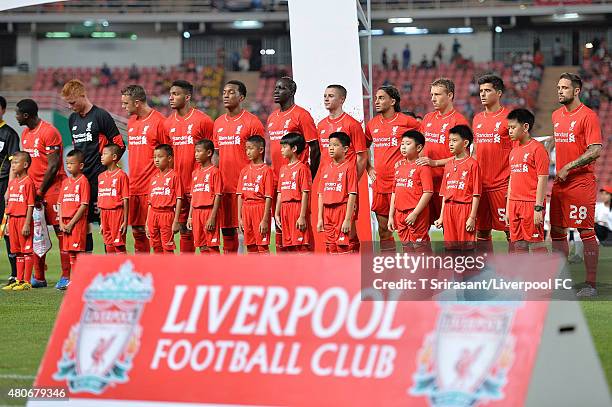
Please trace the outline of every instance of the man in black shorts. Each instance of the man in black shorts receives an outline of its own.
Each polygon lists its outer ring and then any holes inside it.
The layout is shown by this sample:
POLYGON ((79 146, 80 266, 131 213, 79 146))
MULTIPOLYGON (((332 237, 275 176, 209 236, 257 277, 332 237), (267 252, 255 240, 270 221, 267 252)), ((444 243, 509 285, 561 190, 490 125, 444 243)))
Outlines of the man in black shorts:
MULTIPOLYGON (((108 112, 94 105, 89 101, 84 84, 77 79, 66 82, 61 92, 62 97, 73 111, 69 118, 69 125, 73 141, 73 147, 84 152, 85 156, 84 168, 83 172, 88 179, 91 189, 91 197, 89 206, 88 219, 89 223, 99 222, 99 211, 97 207, 98 183, 98 175, 107 169, 101 163, 101 152, 104 146, 111 143, 118 144, 125 152, 125 144, 116 124, 108 112)), ((93 249, 93 239, 90 228, 87 235, 86 251, 90 253, 93 249)))

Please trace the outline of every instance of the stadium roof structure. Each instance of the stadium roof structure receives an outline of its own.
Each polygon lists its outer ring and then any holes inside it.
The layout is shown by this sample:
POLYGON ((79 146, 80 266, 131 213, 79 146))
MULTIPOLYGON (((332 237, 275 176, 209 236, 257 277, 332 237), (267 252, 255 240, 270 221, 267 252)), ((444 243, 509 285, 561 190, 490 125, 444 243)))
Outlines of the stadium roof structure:
MULTIPOLYGON (((277 2, 262 0, 260 9, 251 9, 251 1, 237 0, 223 2, 224 6, 218 6, 216 0, 192 0, 177 2, 170 0, 109 0, 103 3, 97 3, 90 0, 68 0, 59 5, 31 5, 43 3, 54 3, 42 0, 5 0, 0 7, 0 11, 16 6, 20 9, 0 13, 0 22, 25 23, 53 23, 78 22, 102 16, 116 23, 127 22, 136 23, 159 22, 226 22, 240 20, 255 20, 265 22, 288 22, 287 1, 277 2)), ((401 2, 371 1, 372 20, 380 20, 399 17, 409 17, 423 19, 435 19, 455 17, 484 17, 564 15, 570 13, 591 14, 603 14, 612 12, 612 7, 607 0, 590 0, 566 5, 564 1, 534 0, 439 0, 435 1, 407 0, 401 2)))

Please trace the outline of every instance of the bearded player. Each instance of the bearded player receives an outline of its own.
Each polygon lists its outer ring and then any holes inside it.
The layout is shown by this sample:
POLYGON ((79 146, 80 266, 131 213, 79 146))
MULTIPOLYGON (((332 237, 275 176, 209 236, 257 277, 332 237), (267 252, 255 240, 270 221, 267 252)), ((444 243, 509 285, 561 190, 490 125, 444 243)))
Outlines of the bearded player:
POLYGON ((602 140, 599 120, 596 114, 582 103, 579 98, 582 87, 582 80, 578 75, 571 73, 562 73, 557 86, 558 100, 563 106, 553 112, 552 116, 556 153, 556 176, 553 184, 550 207, 551 236, 554 250, 563 252, 567 259, 569 250, 567 239, 567 228, 577 228, 584 246, 584 260, 586 271, 586 286, 577 292, 578 297, 592 297, 597 295, 596 282, 597 267, 599 256, 599 247, 594 230, 594 213, 597 190, 594 172, 594 162, 600 155, 602 147, 602 140))

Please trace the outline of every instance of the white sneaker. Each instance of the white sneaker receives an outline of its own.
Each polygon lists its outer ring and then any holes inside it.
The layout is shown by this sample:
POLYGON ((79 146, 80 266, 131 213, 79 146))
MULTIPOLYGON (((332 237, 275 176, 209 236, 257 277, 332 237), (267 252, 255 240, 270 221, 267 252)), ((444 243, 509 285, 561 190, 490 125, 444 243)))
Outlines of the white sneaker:
POLYGON ((576 297, 582 298, 589 297, 596 297, 597 295, 597 289, 590 286, 586 286, 581 289, 576 293, 576 297))

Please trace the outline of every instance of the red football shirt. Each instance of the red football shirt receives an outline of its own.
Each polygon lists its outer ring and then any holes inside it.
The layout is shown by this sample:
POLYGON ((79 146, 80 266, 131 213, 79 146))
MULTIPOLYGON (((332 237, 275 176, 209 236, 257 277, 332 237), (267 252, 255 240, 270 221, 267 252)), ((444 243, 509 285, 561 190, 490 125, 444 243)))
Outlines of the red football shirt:
POLYGON ((35 185, 31 177, 27 176, 20 179, 15 178, 8 183, 8 200, 5 214, 15 217, 22 217, 26 216, 28 207, 34 206, 36 194, 35 185))
POLYGON ((83 204, 88 205, 90 200, 90 185, 85 175, 81 173, 78 178, 68 177, 63 181, 61 188, 60 198, 58 202, 61 208, 61 214, 63 218, 72 218, 83 204))
POLYGON ((397 163, 394 178, 393 191, 395 194, 395 208, 403 211, 416 208, 420 199, 424 192, 433 192, 433 184, 430 166, 420 166, 406 160, 402 160, 397 163))
MULTIPOLYGON (((453 157, 449 149, 449 130, 457 125, 469 125, 466 119, 454 109, 445 115, 442 115, 436 111, 426 114, 420 126, 420 132, 425 136, 426 142, 421 154, 435 160, 453 157)), ((432 173, 434 184, 434 191, 438 193, 444 172, 444 167, 432 167, 432 173)))
POLYGON ((321 179, 319 185, 319 192, 323 197, 323 201, 324 205, 331 205, 347 203, 349 194, 358 194, 357 170, 355 161, 345 159, 342 163, 338 164, 332 161, 324 166, 321 175, 321 179))
POLYGON ((509 176, 510 176, 508 159, 511 150, 513 146, 508 134, 507 117, 509 110, 504 107, 495 113, 480 112, 474 117, 472 127, 474 134, 474 144, 476 151, 476 159, 481 170, 483 191, 493 191, 507 188, 509 176))
POLYGON ((213 138, 212 133, 213 123, 211 118, 202 112, 194 108, 184 117, 179 116, 177 112, 173 112, 165 121, 165 129, 173 147, 174 153, 174 169, 180 177, 182 186, 188 191, 190 188, 191 176, 196 166, 195 158, 195 143, 200 140, 213 138))
POLYGON ((391 193, 393 188, 394 172, 395 164, 402 159, 400 151, 401 138, 404 133, 409 130, 415 130, 419 128, 420 124, 416 119, 398 112, 391 119, 385 119, 382 115, 378 115, 371 120, 366 127, 366 139, 372 142, 374 158, 374 167, 376 171, 376 179, 373 184, 373 191, 380 193, 391 193))
POLYGON ((194 208, 198 208, 212 206, 216 195, 221 195, 223 191, 220 171, 216 166, 211 165, 205 168, 199 167, 195 169, 192 175, 191 193, 192 199, 191 203, 194 208))
POLYGON ((242 169, 239 175, 239 181, 236 193, 243 196, 242 197, 244 201, 255 200, 263 201, 267 198, 273 198, 274 190, 274 173, 270 166, 264 163, 255 165, 251 163, 242 169))
POLYGON ((312 179, 310 170, 308 166, 299 161, 292 164, 286 164, 281 167, 280 172, 278 186, 278 191, 281 195, 281 202, 301 201, 303 192, 310 192, 312 185, 312 179))
POLYGON ((176 205, 178 199, 184 197, 184 192, 181 179, 176 171, 172 169, 170 169, 163 173, 159 170, 151 179, 149 197, 149 202, 152 207, 158 209, 173 209, 176 205))
POLYGON ((538 176, 543 175, 549 176, 549 158, 548 153, 543 145, 532 138, 526 145, 516 147, 512 149, 509 160, 511 169, 510 182, 510 200, 526 201, 535 202, 537 189, 538 176))
POLYGON ((250 162, 246 155, 245 144, 247 139, 253 135, 265 136, 262 122, 253 114, 244 109, 240 114, 235 117, 231 117, 225 114, 216 119, 214 123, 214 140, 215 146, 219 151, 219 168, 221 172, 224 193, 236 193, 241 169, 250 164, 250 162))
POLYGON ((439 194, 444 197, 444 201, 452 201, 462 203, 471 203, 473 196, 479 196, 481 193, 481 183, 480 170, 477 162, 473 157, 469 156, 460 160, 454 159, 445 164, 443 180, 439 194))
POLYGON ((351 142, 346 156, 346 160, 355 161, 357 152, 359 153, 367 151, 365 134, 363 129, 361 123, 348 114, 344 112, 338 117, 332 120, 329 116, 319 122, 317 129, 321 151, 321 165, 326 165, 332 161, 328 153, 329 141, 329 135, 335 132, 345 132, 350 138, 351 142))
MULTIPOLYGON (((565 105, 553 112, 552 117, 556 150, 556 169, 558 173, 565 165, 574 160, 584 153, 589 145, 602 144, 602 138, 599 120, 596 114, 590 109, 581 103, 574 111, 568 112, 565 105)), ((589 165, 577 168, 570 172, 570 176, 578 174, 590 173, 594 173, 594 162, 589 165)))
POLYGON ((130 197, 129 180, 127 175, 122 169, 117 169, 112 172, 106 170, 98 176, 98 207, 101 209, 115 209, 123 207, 123 200, 130 197))
MULTIPOLYGON (((58 151, 61 161, 63 158, 63 147, 61 135, 55 127, 42 119, 38 126, 32 130, 26 127, 23 131, 21 141, 23 149, 31 155, 32 162, 28 170, 28 175, 32 180, 37 188, 40 188, 48 167, 48 155, 58 151)), ((55 181, 61 182, 66 175, 63 165, 60 165, 57 172, 55 181)))
MULTIPOLYGON (((272 167, 277 177, 278 177, 281 167, 289 162, 281 155, 280 139, 286 134, 293 132, 298 133, 303 135, 307 143, 319 139, 316 127, 311 115, 307 110, 297 105, 293 105, 291 108, 284 112, 278 109, 271 113, 267 120, 267 129, 272 167)), ((309 147, 306 143, 306 147, 299 158, 306 164, 309 158, 309 147)))
POLYGON ((157 170, 153 162, 154 150, 157 145, 164 144, 172 144, 168 138, 166 133, 165 122, 166 118, 158 111, 152 110, 147 117, 140 119, 135 115, 131 116, 128 121, 128 155, 129 173, 130 195, 145 195, 149 192, 150 179, 157 170))

